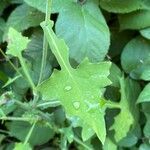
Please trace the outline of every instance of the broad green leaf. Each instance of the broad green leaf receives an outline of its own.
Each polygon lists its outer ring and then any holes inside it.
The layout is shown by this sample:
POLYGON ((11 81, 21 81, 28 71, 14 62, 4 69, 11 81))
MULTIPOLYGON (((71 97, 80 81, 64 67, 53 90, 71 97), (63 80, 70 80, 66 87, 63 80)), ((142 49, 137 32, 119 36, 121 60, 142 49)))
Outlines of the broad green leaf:
POLYGON ((124 1, 120 0, 100 0, 100 5, 101 7, 109 12, 118 13, 128 13, 136 10, 143 9, 148 9, 150 8, 146 5, 149 4, 144 2, 146 1, 138 0, 128 0, 124 1))
POLYGON ((119 19, 120 27, 121 30, 130 29, 142 29, 150 26, 150 10, 140 10, 126 14, 119 15, 119 19))
POLYGON ((8 49, 6 53, 7 54, 9 54, 15 57, 19 57, 24 49, 26 49, 28 44, 30 40, 26 37, 23 37, 19 32, 12 28, 9 29, 8 38, 8 49))
POLYGON ((149 40, 150 40, 150 28, 149 27, 141 30, 140 31, 141 35, 149 40))
POLYGON ((139 150, 149 150, 150 148, 150 144, 141 144, 139 148, 139 150))
POLYGON ((68 5, 65 8, 59 15, 56 24, 56 32, 58 36, 64 39, 68 46, 70 51, 70 58, 78 62, 79 63, 86 57, 88 57, 90 61, 95 62, 100 61, 104 59, 108 51, 110 43, 110 35, 108 27, 104 18, 99 8, 97 0, 89 0, 83 5, 73 2, 68 5), (73 14, 72 12, 73 9, 73 14))
POLYGON ((30 27, 34 27, 39 25, 44 19, 44 14, 33 8, 25 4, 18 6, 10 15, 7 22, 7 27, 5 35, 7 33, 7 29, 10 27, 12 27, 19 31, 22 31, 28 29, 30 27))
POLYGON ((137 103, 148 102, 150 102, 150 82, 149 85, 148 83, 140 94, 138 98, 137 103))
POLYGON ((103 88, 111 83, 109 79, 107 78, 109 74, 110 62, 91 63, 86 59, 75 69, 72 68, 69 62, 68 49, 67 45, 65 43, 62 39, 58 39, 54 33, 52 29, 52 24, 50 21, 46 27, 45 22, 41 24, 52 51, 56 57, 61 67, 60 71, 56 70, 52 73, 51 77, 38 87, 38 89, 42 95, 43 100, 47 100, 60 99, 61 103, 65 109, 67 116, 74 116, 78 117, 86 124, 93 129, 101 141, 103 144, 106 136, 106 132, 104 116, 105 113, 100 104, 103 93, 103 88))
MULTIPOLYGON (((60 12, 65 9, 65 7, 71 3, 75 3, 75 1, 71 0, 52 0, 52 13, 56 13, 60 12)), ((32 7, 33 7, 44 13, 46 12, 46 2, 48 1, 44 0, 24 0, 26 3, 32 7)))
POLYGON ((122 78, 120 78, 120 87, 121 99, 119 103, 121 109, 119 115, 118 114, 115 118, 115 121, 113 125, 110 128, 115 130, 115 138, 118 143, 122 139, 127 136, 127 134, 132 126, 132 128, 133 128, 135 124, 136 120, 138 120, 137 112, 137 108, 135 104, 135 102, 137 98, 140 91, 139 85, 135 82, 128 78, 126 79, 122 78))
MULTIPOLYGON (((28 142, 32 145, 41 145, 47 142, 52 138, 53 138, 54 132, 51 128, 41 123, 37 123, 34 128, 30 138, 28 142)), ((12 122, 7 124, 7 128, 8 128, 11 134, 11 135, 15 137, 23 142, 24 142, 27 135, 32 125, 26 122, 20 122, 14 121, 12 122)))
POLYGON ((103 150, 117 150, 117 145, 114 143, 108 138, 106 138, 105 145, 104 143, 103 150))
POLYGON ((16 143, 15 146, 14 150, 32 150, 32 149, 28 143, 26 144, 20 143, 16 143))
POLYGON ((130 41, 125 47, 122 54, 121 58, 121 62, 122 66, 126 73, 129 73, 132 78, 137 79, 150 80, 150 70, 149 66, 150 62, 150 41, 147 40, 141 37, 137 37, 130 41))

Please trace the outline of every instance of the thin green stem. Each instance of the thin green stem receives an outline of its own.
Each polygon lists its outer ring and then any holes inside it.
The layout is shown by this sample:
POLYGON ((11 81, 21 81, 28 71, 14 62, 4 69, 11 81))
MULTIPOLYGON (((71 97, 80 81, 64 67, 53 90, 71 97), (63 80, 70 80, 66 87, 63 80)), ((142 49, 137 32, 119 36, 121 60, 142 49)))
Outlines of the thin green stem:
POLYGON ((36 123, 37 122, 34 122, 29 131, 25 139, 24 144, 25 146, 27 144, 30 138, 36 123))
POLYGON ((3 120, 7 121, 5 120, 14 121, 27 121, 28 122, 33 120, 31 118, 27 118, 17 117, 0 117, 0 121, 1 120, 5 121, 3 120))
POLYGON ((74 141, 81 145, 87 150, 92 150, 92 148, 91 148, 80 140, 80 139, 74 136, 74 141))
POLYGON ((55 107, 60 105, 60 101, 48 101, 50 102, 45 102, 37 105, 37 107, 47 107, 45 106, 51 107, 55 107))
POLYGON ((7 62, 8 60, 9 63, 12 67, 18 74, 22 76, 22 75, 19 71, 17 67, 16 69, 16 67, 10 60, 7 56, 8 55, 4 55, 6 54, 1 50, 3 49, 0 49, 1 54, 3 55, 7 62))
MULTIPOLYGON (((47 53, 48 49, 48 42, 46 37, 44 33, 43 44, 43 49, 42 60, 40 74, 39 78, 38 85, 41 83, 43 75, 44 70, 46 66, 47 53)), ((46 23, 47 24, 50 18, 51 12, 51 8, 52 0, 47 0, 46 11, 45 21, 46 23)))
POLYGON ((20 63, 24 72, 25 75, 33 91, 35 91, 35 86, 31 78, 26 65, 24 60, 22 56, 22 55, 17 56, 19 57, 20 63))

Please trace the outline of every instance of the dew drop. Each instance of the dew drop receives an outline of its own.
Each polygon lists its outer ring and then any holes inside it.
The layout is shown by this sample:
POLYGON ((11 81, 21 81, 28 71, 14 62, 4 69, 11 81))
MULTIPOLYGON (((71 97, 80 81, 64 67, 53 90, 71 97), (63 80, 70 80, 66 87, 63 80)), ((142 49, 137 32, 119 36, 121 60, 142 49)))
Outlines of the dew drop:
POLYGON ((70 86, 65 86, 65 90, 68 91, 69 91, 73 88, 70 86))
POLYGON ((80 107, 80 102, 76 101, 72 103, 74 104, 73 105, 75 109, 79 109, 80 107))

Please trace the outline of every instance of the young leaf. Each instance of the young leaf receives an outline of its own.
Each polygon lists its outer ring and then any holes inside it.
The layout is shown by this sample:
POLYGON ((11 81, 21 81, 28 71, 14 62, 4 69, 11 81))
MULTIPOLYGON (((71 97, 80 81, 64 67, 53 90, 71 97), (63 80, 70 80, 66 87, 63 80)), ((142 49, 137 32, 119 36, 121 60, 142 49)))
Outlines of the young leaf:
POLYGON ((35 90, 35 86, 31 78, 27 67, 24 59, 22 55, 23 50, 25 50, 26 49, 28 44, 30 40, 26 37, 23 37, 19 32, 12 28, 9 29, 8 38, 8 45, 6 53, 7 54, 14 56, 14 57, 18 57, 23 70, 27 80, 28 80, 29 83, 33 90, 34 88, 35 90))
POLYGON ((8 40, 9 40, 8 43, 8 49, 6 53, 7 54, 11 55, 15 57, 20 57, 18 56, 22 55, 22 51, 27 48, 27 46, 30 40, 26 37, 23 37, 19 32, 12 28, 9 29, 8 40))
POLYGON ((130 127, 134 125, 136 120, 137 118, 138 120, 138 115, 137 109, 135 105, 135 102, 137 98, 140 91, 139 85, 135 82, 129 79, 130 78, 125 79, 123 78, 124 77, 120 78, 120 84, 121 92, 120 90, 121 95, 121 99, 119 105, 120 103, 121 112, 115 117, 115 121, 113 125, 110 128, 115 130, 115 138, 118 143, 122 138, 126 137, 128 132, 130 129, 130 127), (134 119, 135 117, 136 119, 134 119))
POLYGON ((42 95, 44 100, 48 100, 59 99, 64 107, 66 112, 68 116, 76 116, 80 118, 83 122, 93 129, 103 144, 106 136, 106 132, 104 116, 104 111, 100 105, 100 99, 103 93, 103 88, 111 83, 109 79, 107 78, 109 74, 110 62, 105 62, 97 63, 93 64, 88 61, 88 59, 85 60, 75 69, 72 68, 69 62, 68 48, 63 40, 57 38, 52 29, 52 21, 47 24, 43 21, 42 27, 46 36, 52 51, 56 57, 61 67, 61 71, 56 70, 52 73, 51 77, 38 87, 38 89, 42 95))

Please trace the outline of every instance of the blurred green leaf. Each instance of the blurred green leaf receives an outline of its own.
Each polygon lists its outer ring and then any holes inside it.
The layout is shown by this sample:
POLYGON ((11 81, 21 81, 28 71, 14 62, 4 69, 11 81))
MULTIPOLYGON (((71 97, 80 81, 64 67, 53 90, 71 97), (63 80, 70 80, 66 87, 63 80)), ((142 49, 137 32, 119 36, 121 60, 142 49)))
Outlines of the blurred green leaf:
POLYGON ((150 5, 150 3, 146 1, 138 0, 131 0, 133 1, 129 0, 124 1, 118 0, 100 0, 100 5, 101 7, 109 12, 118 13, 128 13, 136 10, 143 9, 149 9, 150 5))
POLYGON ((137 11, 125 14, 119 15, 119 19, 120 27, 121 30, 130 29, 142 29, 150 26, 150 10, 139 10, 137 11))
POLYGON ((139 103, 146 102, 150 102, 150 82, 149 85, 148 83, 140 94, 137 101, 139 103))
POLYGON ((124 49, 121 58, 121 62, 122 66, 126 73, 130 73, 130 76, 135 79, 137 79, 150 80, 150 70, 149 66, 150 62, 150 41, 147 40, 141 37, 136 37, 127 44, 124 49))
POLYGON ((150 40, 150 28, 149 27, 141 30, 140 31, 141 35, 149 40, 150 40))
POLYGON ((7 34, 7 31, 9 27, 13 27, 14 28, 18 31, 22 31, 28 29, 30 27, 32 27, 39 26, 40 22, 42 22, 44 19, 44 14, 33 8, 25 4, 23 4, 19 6, 13 11, 12 12, 9 17, 7 21, 7 25, 6 29, 5 34, 7 34))

